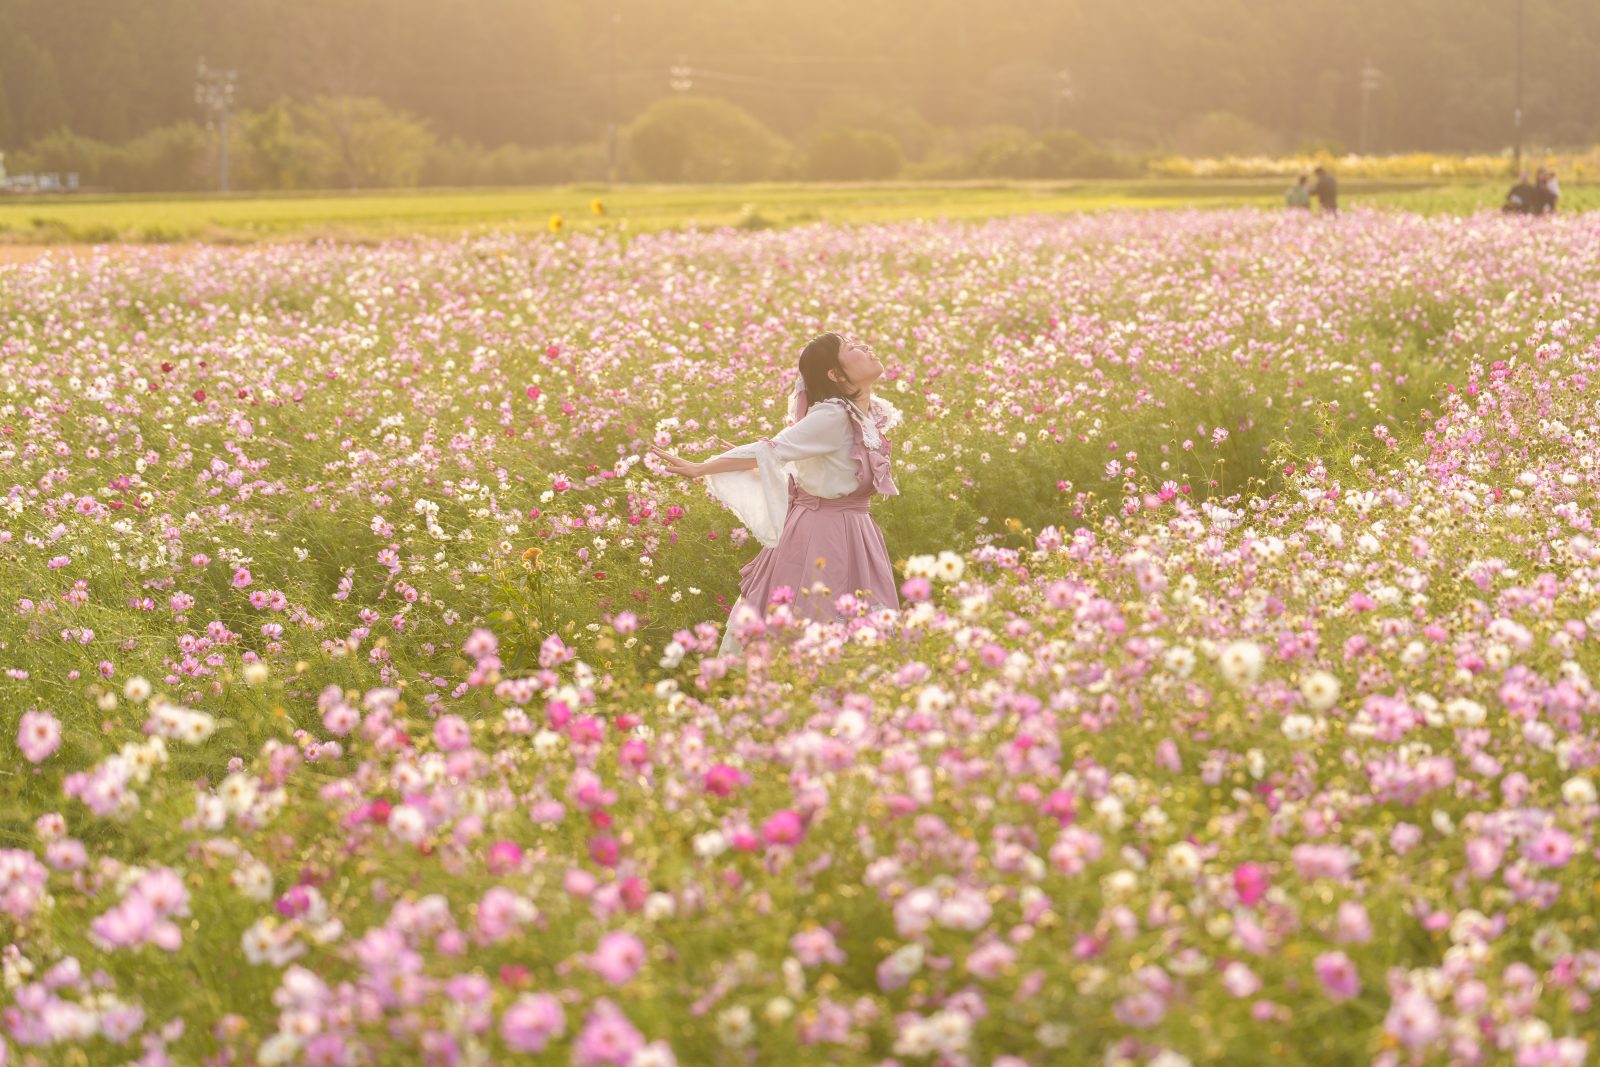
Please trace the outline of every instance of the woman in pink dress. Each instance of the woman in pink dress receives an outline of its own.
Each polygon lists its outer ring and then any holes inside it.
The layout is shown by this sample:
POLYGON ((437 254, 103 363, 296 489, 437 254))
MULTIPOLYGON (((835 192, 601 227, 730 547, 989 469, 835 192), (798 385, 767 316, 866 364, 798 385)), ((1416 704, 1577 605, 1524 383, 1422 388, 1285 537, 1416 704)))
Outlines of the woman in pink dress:
MULTIPOLYGON (((651 448, 670 473, 706 478, 712 494, 735 514, 764 547, 741 571, 740 595, 733 612, 745 604, 762 613, 774 603, 789 603, 796 616, 822 621, 839 618, 837 599, 848 593, 869 608, 900 606, 893 571, 883 536, 867 509, 873 495, 895 496, 887 431, 899 422, 899 410, 872 392, 885 367, 868 346, 847 335, 826 333, 811 341, 801 353, 791 407, 791 424, 775 437, 734 447, 705 462, 689 462, 659 448, 651 448)), ((722 653, 739 650, 732 625, 724 634, 722 653)))

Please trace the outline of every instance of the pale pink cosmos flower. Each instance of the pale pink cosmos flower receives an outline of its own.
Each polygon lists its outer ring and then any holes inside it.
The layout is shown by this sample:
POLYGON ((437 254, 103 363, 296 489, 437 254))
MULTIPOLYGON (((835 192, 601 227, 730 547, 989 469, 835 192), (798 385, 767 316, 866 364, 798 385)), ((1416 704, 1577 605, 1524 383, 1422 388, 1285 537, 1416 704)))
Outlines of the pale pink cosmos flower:
POLYGON ((612 985, 622 985, 631 980, 643 966, 647 958, 645 946, 634 934, 624 931, 610 931, 602 937, 595 951, 589 958, 589 968, 612 985))
POLYGON ((1229 964, 1223 971, 1221 981, 1224 988, 1229 994, 1237 998, 1245 998, 1253 995, 1261 989, 1262 983, 1258 976, 1246 965, 1241 962, 1236 961, 1229 964))
POLYGON ((455 715, 444 715, 437 720, 433 733, 434 739, 440 750, 446 752, 459 751, 471 746, 471 729, 464 719, 455 715))
POLYGON ((1554 826, 1542 829, 1525 847, 1525 854, 1535 862, 1543 866, 1557 868, 1564 867, 1574 855, 1575 847, 1572 837, 1564 830, 1554 826))
POLYGON ((1404 1046, 1412 1050, 1424 1048, 1436 1040, 1442 1031, 1443 1021, 1437 1008, 1431 999, 1419 991, 1411 990, 1400 995, 1393 1003, 1385 1019, 1383 1028, 1404 1046))
POLYGON ((1359 993, 1361 987, 1359 974, 1354 964, 1344 952, 1330 951, 1319 955, 1314 962, 1315 973, 1331 1000, 1340 1001, 1351 999, 1359 993))
POLYGON ((627 1067, 633 1056, 645 1046, 643 1036, 616 1005, 607 998, 599 998, 586 1019, 583 1028, 574 1042, 572 1061, 575 1067, 627 1067))
POLYGON ((560 1001, 549 993, 522 994, 506 1010, 501 1020, 500 1035, 508 1047, 516 1052, 539 1053, 545 1050, 550 1041, 563 1035, 565 1031, 565 1015, 560 1001))
POLYGON ((1341 903, 1337 912, 1336 925, 1336 940, 1345 943, 1366 943, 1371 941, 1373 935, 1369 916, 1364 906, 1359 901, 1347 901, 1341 903))
POLYGON ((24 757, 31 763, 38 764, 57 751, 61 743, 61 727, 59 721, 47 711, 30 710, 21 716, 17 741, 24 757))
POLYGON ((790 949, 804 967, 814 967, 826 963, 838 965, 845 962, 845 954, 838 947, 832 932, 820 927, 798 932, 790 939, 790 949))

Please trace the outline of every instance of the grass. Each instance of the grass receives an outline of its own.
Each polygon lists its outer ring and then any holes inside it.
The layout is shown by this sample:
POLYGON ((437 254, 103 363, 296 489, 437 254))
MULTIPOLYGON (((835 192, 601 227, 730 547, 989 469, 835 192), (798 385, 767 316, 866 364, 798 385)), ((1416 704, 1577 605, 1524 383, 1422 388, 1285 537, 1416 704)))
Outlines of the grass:
MULTIPOLYGON (((1142 180, 1123 181, 833 184, 767 184, 703 186, 573 186, 514 189, 248 195, 86 196, 0 200, 0 243, 25 244, 210 241, 231 242, 316 238, 374 240, 414 233, 457 234, 496 230, 547 231, 556 215, 565 229, 623 228, 636 232, 692 226, 784 226, 816 221, 859 222, 990 217, 1148 207, 1279 205, 1285 183, 1278 180, 1142 180), (604 205, 604 215, 592 210, 596 199, 604 205)), ((1381 203, 1426 212, 1465 212, 1499 205, 1505 191, 1500 185, 1350 180, 1343 189, 1347 204, 1381 203)), ((1568 189, 1565 203, 1576 209, 1600 207, 1600 186, 1568 189)))

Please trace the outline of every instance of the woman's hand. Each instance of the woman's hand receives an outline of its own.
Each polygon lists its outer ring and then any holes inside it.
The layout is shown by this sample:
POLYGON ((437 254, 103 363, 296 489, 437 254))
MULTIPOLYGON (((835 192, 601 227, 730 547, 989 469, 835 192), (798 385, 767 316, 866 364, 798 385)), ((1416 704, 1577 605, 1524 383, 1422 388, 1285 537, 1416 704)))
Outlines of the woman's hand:
POLYGON ((737 446, 714 434, 710 440, 713 446, 725 452, 737 446))
POLYGON ((701 464, 683 459, 657 446, 651 446, 650 450, 663 464, 668 473, 674 474, 690 478, 696 478, 702 476, 701 464))

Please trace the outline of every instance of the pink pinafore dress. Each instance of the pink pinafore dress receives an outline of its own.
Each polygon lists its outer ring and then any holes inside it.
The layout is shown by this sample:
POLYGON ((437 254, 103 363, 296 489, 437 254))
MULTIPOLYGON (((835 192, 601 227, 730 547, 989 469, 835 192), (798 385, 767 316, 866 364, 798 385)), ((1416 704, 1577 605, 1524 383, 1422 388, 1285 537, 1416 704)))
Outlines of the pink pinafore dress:
POLYGON ((785 522, 777 546, 763 548, 741 571, 740 595, 744 602, 764 613, 772 603, 788 603, 797 617, 829 622, 840 617, 835 601, 847 593, 868 607, 899 608, 895 577, 883 534, 868 510, 872 496, 896 494, 891 472, 889 439, 882 431, 883 419, 878 419, 880 445, 869 449, 856 417, 849 419, 853 440, 851 453, 858 465, 857 489, 839 498, 820 498, 800 488, 791 476, 785 522))

